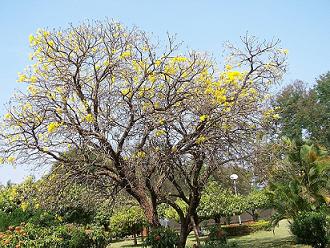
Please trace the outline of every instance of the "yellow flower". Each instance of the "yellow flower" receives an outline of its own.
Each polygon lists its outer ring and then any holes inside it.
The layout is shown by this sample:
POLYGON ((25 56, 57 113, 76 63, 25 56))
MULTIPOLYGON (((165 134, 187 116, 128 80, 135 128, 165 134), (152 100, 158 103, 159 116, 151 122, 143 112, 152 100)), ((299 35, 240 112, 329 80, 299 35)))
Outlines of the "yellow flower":
POLYGON ((61 123, 56 122, 52 122, 49 124, 48 125, 47 130, 48 128, 48 133, 52 133, 56 131, 58 128, 59 127, 61 126, 61 123))
POLYGON ((9 120, 13 117, 12 116, 10 113, 7 113, 4 115, 4 119, 9 120))
POLYGON ((126 58, 131 56, 131 52, 129 51, 124 51, 120 56, 120 58, 126 58))
POLYGON ((225 69, 228 70, 232 70, 232 66, 228 64, 226 66, 225 64, 225 69))
POLYGON ((281 118, 279 114, 275 114, 271 117, 273 117, 273 119, 277 120, 281 118))
POLYGON ((35 38, 31 33, 29 36, 29 43, 32 45, 36 44, 35 43, 35 38))
POLYGON ((31 84, 32 83, 36 83, 37 81, 37 77, 35 76, 31 76, 30 79, 31 84))
POLYGON ((29 85, 27 88, 27 89, 30 93, 32 95, 36 95, 39 91, 37 88, 32 85, 29 85))
POLYGON ((85 118, 86 121, 90 123, 96 122, 95 121, 95 119, 93 115, 91 114, 87 114, 85 118))
POLYGON ((18 72, 18 77, 17 82, 23 82, 27 81, 27 78, 25 74, 19 73, 18 72))
POLYGON ((175 57, 171 60, 174 62, 186 62, 187 60, 187 58, 186 57, 178 56, 179 57, 175 57))
POLYGON ((159 137, 166 134, 167 133, 163 130, 157 130, 155 134, 158 138, 159 137))
POLYGON ((136 157, 139 158, 144 158, 146 154, 145 153, 144 151, 139 151, 136 153, 136 157))
POLYGON ((148 76, 148 80, 153 83, 156 81, 156 76, 152 74, 148 76))
POLYGON ((196 142, 194 143, 199 144, 203 143, 207 140, 206 136, 202 135, 200 135, 196 140, 196 142))
POLYGON ((123 95, 127 95, 130 91, 131 90, 127 88, 122 90, 121 91, 121 92, 123 95))
POLYGON ((202 115, 199 117, 200 121, 204 122, 202 121, 204 121, 210 116, 206 115, 202 115))
POLYGON ((49 46, 53 47, 55 45, 54 40, 53 42, 52 40, 48 42, 49 46))
POLYGON ((286 55, 287 55, 289 51, 287 50, 289 49, 282 49, 282 53, 286 55))
POLYGON ((12 156, 10 156, 7 158, 7 162, 11 164, 13 164, 14 163, 16 159, 12 156))
POLYGON ((27 202, 23 202, 22 204, 21 202, 21 208, 23 211, 24 213, 26 211, 29 205, 27 202))
POLYGON ((25 103, 27 104, 23 105, 23 109, 24 111, 28 110, 32 110, 32 106, 31 103, 27 102, 29 103, 25 103))

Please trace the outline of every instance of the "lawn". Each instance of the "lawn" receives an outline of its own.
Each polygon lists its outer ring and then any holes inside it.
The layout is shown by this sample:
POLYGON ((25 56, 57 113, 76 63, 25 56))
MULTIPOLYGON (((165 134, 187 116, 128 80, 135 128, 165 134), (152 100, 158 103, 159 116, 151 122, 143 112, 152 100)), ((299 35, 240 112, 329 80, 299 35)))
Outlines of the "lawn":
MULTIPOLYGON (((272 231, 261 231, 248 235, 240 237, 231 238, 228 242, 237 242, 240 248, 256 248, 260 247, 265 248, 271 248, 275 247, 280 248, 307 248, 310 246, 298 245, 294 245, 294 241, 292 236, 289 230, 289 223, 286 221, 281 221, 279 227, 275 228, 274 234, 272 231)), ((133 247, 133 240, 126 240, 117 242, 110 244, 109 248, 129 247, 133 247)), ((192 247, 193 244, 196 243, 194 236, 192 234, 188 236, 187 247, 192 247)), ((135 247, 142 247, 142 245, 138 245, 140 246, 135 247)))

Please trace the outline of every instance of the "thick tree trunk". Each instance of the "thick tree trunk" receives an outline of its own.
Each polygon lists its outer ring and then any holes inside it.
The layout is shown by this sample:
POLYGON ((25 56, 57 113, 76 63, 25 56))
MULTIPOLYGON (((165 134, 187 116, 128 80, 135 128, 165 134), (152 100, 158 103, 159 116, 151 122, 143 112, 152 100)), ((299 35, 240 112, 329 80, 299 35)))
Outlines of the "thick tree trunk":
POLYGON ((140 205, 143 209, 145 216, 151 228, 155 228, 160 226, 160 222, 159 221, 156 207, 153 203, 153 201, 146 196, 142 196, 139 201, 140 205))

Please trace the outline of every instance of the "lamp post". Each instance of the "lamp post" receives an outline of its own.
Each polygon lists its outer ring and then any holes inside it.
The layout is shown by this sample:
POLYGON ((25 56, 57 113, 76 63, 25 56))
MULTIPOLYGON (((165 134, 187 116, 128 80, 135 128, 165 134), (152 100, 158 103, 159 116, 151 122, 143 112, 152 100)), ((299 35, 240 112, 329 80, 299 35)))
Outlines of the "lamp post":
MULTIPOLYGON (((233 180, 235 194, 237 197, 237 193, 236 180, 238 179, 238 175, 236 174, 232 174, 231 176, 230 174, 230 179, 233 180)), ((241 220, 241 216, 239 215, 238 214, 239 225, 243 224, 242 223, 241 220)))

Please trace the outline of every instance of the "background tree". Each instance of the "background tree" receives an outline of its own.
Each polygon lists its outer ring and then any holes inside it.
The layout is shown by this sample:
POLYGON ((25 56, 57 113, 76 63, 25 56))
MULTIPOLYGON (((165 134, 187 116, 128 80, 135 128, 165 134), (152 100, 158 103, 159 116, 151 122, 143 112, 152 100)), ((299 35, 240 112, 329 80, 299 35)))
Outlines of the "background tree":
POLYGON ((22 163, 26 161, 51 162, 56 161, 71 169, 72 177, 93 178, 105 185, 118 185, 138 201, 145 213, 147 221, 153 226, 159 226, 156 204, 167 203, 177 211, 181 222, 180 248, 184 246, 193 221, 198 223, 197 208, 207 180, 215 169, 230 162, 237 162, 249 156, 257 135, 272 119, 277 117, 267 106, 269 86, 281 79, 286 67, 286 51, 278 47, 280 41, 260 42, 254 37, 242 37, 243 47, 239 49, 232 45, 228 45, 228 62, 224 70, 219 70, 211 57, 199 52, 181 52, 177 43, 170 36, 166 45, 154 42, 143 32, 135 28, 128 30, 118 23, 110 22, 101 23, 96 22, 54 31, 41 30, 30 38, 35 63, 19 76, 19 81, 28 83, 28 92, 15 95, 8 106, 8 112, 5 116, 2 144, 3 161, 22 163), (175 202, 179 196, 188 205, 187 214, 183 213, 175 202), (168 194, 164 188, 165 181, 177 191, 174 195, 168 194))
POLYGON ((248 195, 244 197, 245 207, 245 209, 244 210, 251 215, 254 221, 257 221, 259 217, 259 215, 258 211, 264 209, 268 208, 271 206, 269 197, 265 190, 263 190, 253 189, 248 195))
POLYGON ((227 223, 230 224, 231 217, 237 214, 241 214, 244 210, 246 208, 244 198, 242 195, 236 195, 230 190, 222 188, 219 183, 212 181, 214 182, 210 182, 203 192, 201 199, 201 202, 199 207, 198 212, 200 216, 205 219, 214 219, 215 223, 220 224, 221 218, 225 217, 227 223))
POLYGON ((274 105, 277 107, 281 117, 278 121, 280 128, 281 135, 293 139, 302 145, 304 139, 308 138, 314 142, 329 148, 330 133, 329 135, 330 125, 329 93, 330 83, 330 73, 328 72, 317 79, 314 88, 308 89, 304 83, 300 81, 297 81, 282 90, 277 97, 274 105))
POLYGON ((126 206, 119 209, 116 209, 110 219, 110 228, 115 237, 124 237, 128 235, 133 235, 134 239, 134 245, 137 245, 137 234, 141 232, 143 227, 146 223, 145 217, 143 213, 143 211, 140 207, 135 205, 136 206, 126 206))

